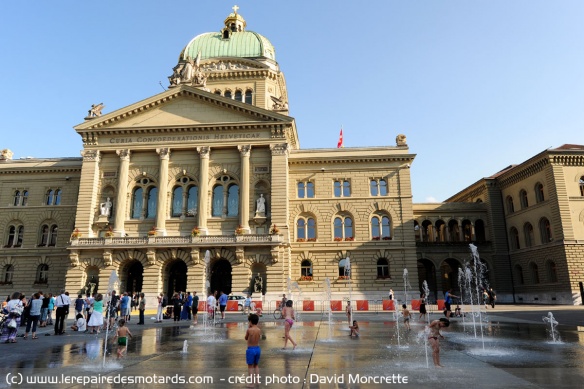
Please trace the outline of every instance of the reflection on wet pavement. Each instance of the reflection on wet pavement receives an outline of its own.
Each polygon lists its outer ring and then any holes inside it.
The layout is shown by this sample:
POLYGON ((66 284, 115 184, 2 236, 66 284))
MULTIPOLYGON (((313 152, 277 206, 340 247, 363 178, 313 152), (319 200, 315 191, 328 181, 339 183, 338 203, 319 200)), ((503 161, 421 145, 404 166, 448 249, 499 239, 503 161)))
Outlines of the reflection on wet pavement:
MULTIPOLYGON (((260 369, 262 374, 276 378, 299 379, 286 387, 326 388, 331 387, 376 387, 380 385, 372 382, 373 377, 397 375, 408 377, 408 387, 421 387, 472 384, 473 388, 490 387, 579 387, 584 378, 584 336, 575 329, 561 329, 561 342, 550 342, 544 325, 493 321, 484 324, 482 337, 474 337, 474 330, 461 320, 454 321, 450 327, 442 331, 446 338, 441 344, 441 359, 446 368, 440 370, 433 368, 431 350, 427 347, 423 323, 413 321, 411 331, 405 331, 401 322, 397 323, 390 318, 373 317, 359 321, 361 337, 351 338, 346 322, 329 323, 317 321, 295 323, 290 334, 298 344, 297 350, 283 350, 283 323, 259 322, 262 330, 260 369), (349 383, 349 378, 358 382, 349 383)), ((127 357, 119 361, 115 360, 116 348, 113 338, 108 340, 106 364, 103 359, 104 335, 73 335, 50 340, 65 343, 48 346, 40 341, 33 348, 30 342, 20 350, 18 345, 3 345, 2 352, 13 346, 11 355, 1 354, 3 373, 16 371, 29 375, 36 375, 60 373, 75 375, 170 375, 183 374, 214 377, 213 384, 206 387, 234 387, 223 379, 247 373, 244 336, 248 325, 243 322, 229 322, 206 328, 201 325, 194 327, 185 324, 146 328, 140 331, 135 327, 129 327, 137 333, 129 340, 127 357), (185 340, 188 346, 187 353, 182 353, 185 340)), ((159 383, 147 386, 151 388, 168 387, 159 383)), ((78 387, 63 385, 59 387, 78 387)))

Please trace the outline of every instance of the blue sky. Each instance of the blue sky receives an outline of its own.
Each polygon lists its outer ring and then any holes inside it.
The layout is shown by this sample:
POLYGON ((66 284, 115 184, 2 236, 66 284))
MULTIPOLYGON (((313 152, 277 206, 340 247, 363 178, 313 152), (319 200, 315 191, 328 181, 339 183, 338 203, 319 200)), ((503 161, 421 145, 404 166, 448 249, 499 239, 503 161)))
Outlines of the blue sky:
POLYGON ((418 154, 411 170, 414 202, 441 201, 474 182, 544 150, 567 143, 584 144, 584 1, 493 0, 485 1, 452 0, 412 1, 271 1, 265 0, 221 1, 108 1, 96 2, 66 0, 55 2, 0 2, 0 148, 10 148, 17 157, 78 157, 83 143, 71 127, 81 122, 92 103, 105 102, 104 114, 161 92, 160 80, 165 87, 182 48, 198 33, 219 30, 235 2, 249 29, 268 37, 276 49, 276 57, 287 80, 291 115, 296 118, 302 148, 336 147, 340 128, 343 124, 345 147, 395 145, 396 134, 406 133, 411 152, 418 154))

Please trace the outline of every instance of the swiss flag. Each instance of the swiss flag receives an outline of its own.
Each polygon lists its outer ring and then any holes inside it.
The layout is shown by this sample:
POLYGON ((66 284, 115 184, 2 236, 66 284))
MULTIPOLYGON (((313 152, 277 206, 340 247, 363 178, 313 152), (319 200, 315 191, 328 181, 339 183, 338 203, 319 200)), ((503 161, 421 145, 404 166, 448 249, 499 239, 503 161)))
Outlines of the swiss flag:
POLYGON ((337 147, 337 148, 341 148, 345 147, 343 145, 343 129, 341 128, 338 142, 337 147))

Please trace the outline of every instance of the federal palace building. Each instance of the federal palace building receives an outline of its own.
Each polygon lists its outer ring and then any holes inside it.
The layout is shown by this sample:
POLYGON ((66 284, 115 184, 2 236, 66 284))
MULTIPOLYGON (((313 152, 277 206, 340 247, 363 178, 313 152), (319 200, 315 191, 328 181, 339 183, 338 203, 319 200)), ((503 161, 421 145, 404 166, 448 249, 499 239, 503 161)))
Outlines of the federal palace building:
POLYGON ((73 295, 90 291, 105 293, 112 270, 118 273, 122 291, 146 293, 151 308, 160 292, 220 290, 229 294, 253 294, 271 302, 294 287, 300 288, 304 299, 322 300, 326 278, 335 298, 381 299, 392 289, 398 298, 404 289, 404 268, 414 297, 418 297, 423 281, 427 281, 431 300, 441 298, 447 289, 459 290, 458 269, 472 258, 469 243, 475 244, 488 271, 486 283, 497 292, 498 302, 544 304, 582 304, 584 273, 584 146, 568 144, 549 149, 476 182, 441 203, 413 203, 409 168, 416 160, 403 134, 395 134, 395 146, 318 149, 300 149, 297 126, 290 114, 285 78, 269 39, 248 29, 244 17, 233 11, 214 32, 200 34, 186 44, 173 68, 166 91, 104 114, 100 105, 93 106, 84 121, 73 128, 82 142, 81 157, 14 159, 9 145, 0 145, 0 270, 0 293, 67 290, 73 295))

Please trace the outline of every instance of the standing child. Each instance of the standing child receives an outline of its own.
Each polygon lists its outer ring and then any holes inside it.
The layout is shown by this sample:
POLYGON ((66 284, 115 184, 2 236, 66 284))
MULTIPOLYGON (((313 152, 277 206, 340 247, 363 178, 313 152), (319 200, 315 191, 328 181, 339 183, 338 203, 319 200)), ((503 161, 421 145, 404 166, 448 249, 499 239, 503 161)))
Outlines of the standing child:
POLYGON ((411 315, 408 309, 407 308, 406 304, 403 304, 402 307, 403 308, 402 313, 404 320, 404 325, 407 329, 409 331, 411 330, 410 323, 409 323, 411 316, 411 315))
POLYGON ((246 359, 248 366, 248 373, 251 378, 248 381, 248 387, 253 387, 253 384, 259 383, 259 362, 261 354, 261 350, 259 346, 259 341, 261 337, 261 331, 257 325, 259 321, 258 315, 254 314, 250 314, 248 317, 249 326, 246 333, 245 338, 247 342, 246 359))
POLYGON ((359 328, 358 324, 356 320, 354 320, 352 326, 349 326, 349 327, 351 331, 350 336, 359 336, 359 328))
POLYGON ((448 327, 450 323, 447 318, 441 318, 438 320, 433 320, 429 326, 429 333, 428 338, 433 351, 433 360, 436 368, 440 368, 444 367, 440 364, 439 351, 440 353, 439 338, 445 339, 440 333, 440 328, 448 327))
POLYGON ((118 338, 117 339, 118 346, 117 355, 118 359, 122 358, 125 351, 127 351, 127 340, 128 336, 132 339, 132 335, 129 329, 125 325, 126 323, 124 319, 120 319, 118 322, 118 328, 114 339, 118 338))
POLYGON ((346 311, 348 323, 351 324, 352 315, 352 311, 351 302, 349 301, 347 301, 346 311))

